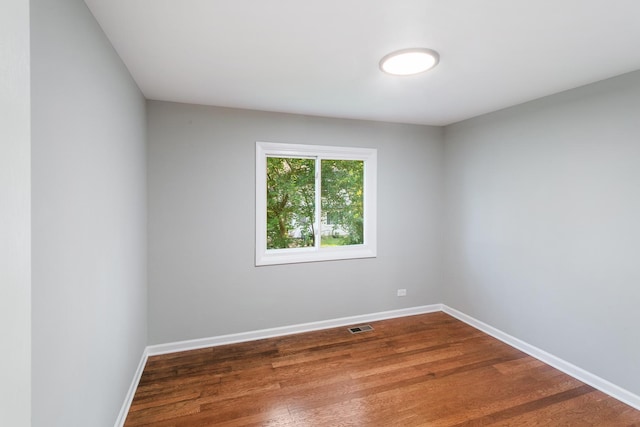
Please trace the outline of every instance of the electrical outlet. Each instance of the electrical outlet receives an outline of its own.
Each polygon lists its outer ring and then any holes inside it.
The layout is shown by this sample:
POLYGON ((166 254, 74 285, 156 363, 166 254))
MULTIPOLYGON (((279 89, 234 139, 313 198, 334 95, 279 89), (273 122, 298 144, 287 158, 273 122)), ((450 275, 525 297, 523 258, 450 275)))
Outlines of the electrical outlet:
POLYGON ((407 295, 407 290, 405 289, 398 289, 397 292, 397 296, 399 297, 403 297, 407 295))

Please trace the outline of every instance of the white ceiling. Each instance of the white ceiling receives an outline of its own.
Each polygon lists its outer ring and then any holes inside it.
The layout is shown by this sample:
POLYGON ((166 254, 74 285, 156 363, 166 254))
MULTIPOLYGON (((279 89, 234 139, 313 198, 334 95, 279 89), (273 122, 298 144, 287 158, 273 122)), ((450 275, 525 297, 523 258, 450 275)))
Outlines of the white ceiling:
POLYGON ((150 99, 314 115, 436 125, 444 125, 606 78, 640 69, 640 0, 220 0, 85 0, 146 97, 150 99), (392 50, 423 46, 440 52, 441 62, 433 71, 410 77, 392 77, 379 72, 378 60, 392 50))

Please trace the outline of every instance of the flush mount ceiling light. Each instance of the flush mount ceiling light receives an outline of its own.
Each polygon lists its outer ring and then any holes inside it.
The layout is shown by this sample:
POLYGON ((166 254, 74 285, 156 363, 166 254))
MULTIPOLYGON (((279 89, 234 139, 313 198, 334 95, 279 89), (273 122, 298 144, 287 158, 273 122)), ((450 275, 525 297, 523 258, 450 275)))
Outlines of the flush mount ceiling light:
POLYGON ((380 62, 380 69, 384 72, 393 75, 403 76, 412 75, 424 72, 436 66, 439 61, 439 54, 433 50, 425 48, 413 48, 395 51, 383 57, 380 62))

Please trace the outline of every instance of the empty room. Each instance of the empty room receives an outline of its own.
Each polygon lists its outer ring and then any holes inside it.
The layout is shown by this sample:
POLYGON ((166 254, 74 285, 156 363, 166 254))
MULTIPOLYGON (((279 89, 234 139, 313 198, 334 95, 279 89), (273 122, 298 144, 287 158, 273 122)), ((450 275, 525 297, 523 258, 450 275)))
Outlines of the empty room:
POLYGON ((398 0, 255 1, 245 0, 5 0, 0 17, 0 322, 4 341, 0 382, 0 425, 44 427, 297 426, 640 425, 640 3, 635 0, 398 0))

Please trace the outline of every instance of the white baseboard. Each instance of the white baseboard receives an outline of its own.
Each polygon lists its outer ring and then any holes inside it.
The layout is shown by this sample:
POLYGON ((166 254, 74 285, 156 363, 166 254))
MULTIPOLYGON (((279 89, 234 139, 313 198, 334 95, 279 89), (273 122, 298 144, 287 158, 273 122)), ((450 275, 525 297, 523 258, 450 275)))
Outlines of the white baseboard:
POLYGON ((288 335, 362 323, 400 317, 442 311, 442 304, 434 304, 409 308, 341 318, 295 325, 253 331, 227 335, 148 346, 147 351, 149 356, 157 355, 236 343, 288 335))
POLYGON ((135 394, 137 388, 145 366, 148 358, 148 352, 146 347, 143 352, 140 360, 129 388, 122 407, 115 423, 113 427, 123 427, 135 394))
POLYGON ((489 325, 448 306, 442 304, 442 311, 495 338, 575 378, 593 387, 618 400, 640 410, 640 396, 639 396, 589 372, 547 352, 525 342, 489 325))
POLYGON ((122 427, 125 421, 148 357, 151 356, 262 339, 332 328, 388 319, 441 311, 450 315, 487 334, 492 336, 509 345, 520 350, 545 363, 597 389, 620 401, 640 410, 640 396, 637 395, 551 354, 503 332, 485 323, 443 304, 433 304, 424 306, 374 313, 281 327, 239 333, 199 339, 147 346, 143 354, 115 425, 115 427, 122 427))

